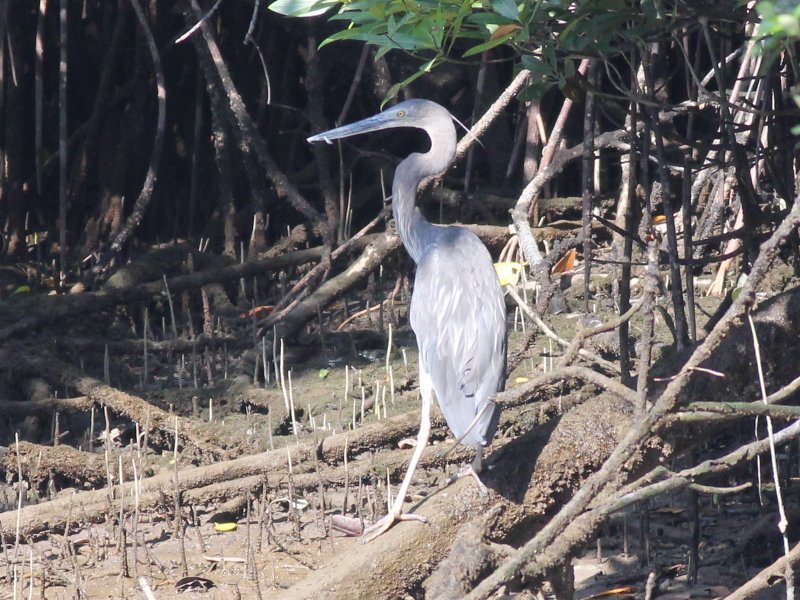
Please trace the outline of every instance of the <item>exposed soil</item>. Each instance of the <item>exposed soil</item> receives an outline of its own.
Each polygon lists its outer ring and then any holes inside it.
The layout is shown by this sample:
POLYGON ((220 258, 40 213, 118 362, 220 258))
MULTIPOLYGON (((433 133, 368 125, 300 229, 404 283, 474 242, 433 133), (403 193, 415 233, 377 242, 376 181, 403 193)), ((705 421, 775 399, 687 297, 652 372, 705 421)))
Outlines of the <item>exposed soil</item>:
MULTIPOLYGON (((8 446, 1 460, 9 483, 3 490, 2 533, 10 540, 0 561, 0 572, 9 584, 7 597, 27 597, 33 568, 34 598, 142 598, 139 578, 143 576, 159 599, 203 594, 208 598, 417 597, 452 597, 453 574, 482 563, 469 553, 454 551, 453 541, 482 535, 475 523, 491 523, 492 539, 505 541, 488 547, 485 563, 490 565, 538 526, 536 521, 567 500, 587 474, 598 468, 630 426, 631 408, 617 399, 565 381, 544 391, 539 402, 508 406, 488 455, 487 494, 467 477, 442 490, 444 481, 472 456, 462 447, 442 458, 439 453, 452 439, 437 413, 433 437, 411 491, 428 523, 404 522, 368 545, 333 528, 337 514, 372 522, 386 511, 388 476, 396 489, 411 451, 406 439, 417 434, 416 352, 407 326, 393 327, 391 353, 387 362, 388 324, 382 327, 376 322, 356 320, 350 333, 329 333, 304 347, 284 348, 286 386, 290 371, 297 437, 273 371, 267 384, 235 371, 242 354, 205 353, 204 358, 216 375, 213 385, 204 384, 203 363, 157 353, 149 356, 147 384, 136 384, 143 357, 121 355, 111 368, 111 384, 128 389, 132 407, 140 398, 165 414, 162 433, 137 442, 132 421, 117 414, 107 425, 98 411, 91 445, 85 404, 60 405, 57 430, 49 407, 20 421, 11 412, 5 427, 21 430, 23 441, 8 446), (185 575, 208 578, 214 585, 205 592, 177 591, 185 575), (137 494, 129 485, 124 497, 106 490, 106 481, 119 482, 120 471, 124 482, 145 478, 137 494), (15 544, 19 459, 24 481, 19 544, 15 544), (168 430, 179 414, 177 468, 168 430), (235 531, 218 532, 211 520, 220 520, 237 523, 235 531), (176 532, 175 477, 183 489, 176 532), (120 510, 125 511, 124 530, 119 527, 120 510), (388 364, 395 388, 389 389, 388 364), (508 506, 498 513, 498 499, 508 506), (61 444, 51 446, 54 432, 61 444), (346 469, 342 452, 348 446, 346 469)), ((662 595, 677 589, 682 597, 722 595, 774 559, 780 551, 774 529, 774 509, 757 504, 753 490, 718 498, 700 496, 701 554, 697 585, 685 583, 690 516, 686 494, 658 498, 649 508, 615 513, 594 546, 575 559, 575 598, 616 587, 632 586, 623 593, 641 595, 649 572, 659 572, 657 588, 662 595), (643 562, 645 542, 651 562, 643 562)), ((510 389, 548 368, 554 351, 552 341, 539 335, 509 376, 510 389)), ((552 316, 552 325, 563 338, 571 339, 578 320, 573 312, 552 316)), ((510 310, 510 354, 520 351, 528 336, 516 326, 510 310)), ((613 336, 591 346, 598 353, 614 354, 613 336)), ((659 346, 669 348, 672 336, 662 322, 658 327, 659 346)), ((719 301, 699 298, 700 314, 712 312, 719 301)), ((524 586, 507 592, 513 597, 533 597, 524 586)), ((610 318, 610 306, 594 305, 600 318, 610 318)), ((713 453, 713 446, 696 451, 695 461, 713 453)), ((90 378, 86 393, 104 386, 90 378)), ((393 317, 404 323, 403 307, 393 317)), ((579 302, 570 291, 568 303, 579 302)), ((102 374, 101 362, 91 370, 102 374)))

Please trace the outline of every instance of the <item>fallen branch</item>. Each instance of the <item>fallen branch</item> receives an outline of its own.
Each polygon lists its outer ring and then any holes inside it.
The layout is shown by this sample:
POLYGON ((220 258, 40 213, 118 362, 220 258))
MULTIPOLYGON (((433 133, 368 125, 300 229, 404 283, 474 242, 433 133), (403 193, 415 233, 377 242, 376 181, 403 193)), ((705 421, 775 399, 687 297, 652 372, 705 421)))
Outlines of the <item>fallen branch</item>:
POLYGON ((588 350, 578 347, 577 344, 582 341, 584 337, 577 336, 576 341, 571 344, 559 336, 547 326, 544 322, 525 302, 511 286, 506 288, 507 293, 512 297, 520 308, 537 326, 545 335, 564 348, 570 349, 575 345, 575 349, 567 353, 565 357, 569 356, 575 352, 584 358, 593 362, 610 372, 618 374, 620 371, 618 366, 588 350))
POLYGON ((60 398, 56 397, 44 399, 32 399, 16 401, 0 400, 0 413, 9 416, 26 416, 35 414, 51 416, 54 411, 71 412, 89 412, 94 403, 91 399, 85 396, 76 397, 60 398))
MULTIPOLYGON (((290 447, 294 477, 313 472, 314 455, 319 454, 326 465, 336 465, 343 462, 345 440, 347 440, 349 454, 353 456, 388 445, 395 447, 400 440, 412 434, 419 425, 419 410, 362 426, 354 431, 327 437, 320 441, 310 440, 290 447)), ((287 448, 280 449, 180 470, 179 489, 184 494, 214 485, 220 490, 245 489, 258 479, 267 471, 271 477, 288 473, 287 448), (226 482, 239 481, 226 487, 226 482)), ((26 538, 52 529, 58 530, 66 525, 70 508, 77 500, 72 497, 59 497, 50 501, 22 508, 20 520, 22 524, 21 535, 26 538)), ((133 494, 133 483, 126 483, 112 488, 81 492, 79 498, 81 513, 77 518, 86 522, 98 522, 105 519, 108 509, 109 493, 115 498, 133 494)), ((140 508, 163 505, 164 492, 174 489, 174 473, 171 469, 139 481, 140 508)), ((0 530, 6 535, 15 530, 17 515, 11 511, 0 514, 0 530)), ((206 490, 194 492, 194 496, 183 496, 185 503, 193 498, 198 500, 205 494, 209 497, 213 495, 206 490)), ((189 422, 182 421, 179 435, 186 433, 189 422)), ((174 416, 170 416, 170 423, 174 424, 174 416)))
MULTIPOLYGON (((52 477, 54 481, 56 489, 65 487, 64 483, 73 486, 91 486, 96 489, 106 487, 108 472, 104 455, 82 451, 67 445, 49 446, 21 441, 18 446, 24 480, 31 483, 33 487, 41 490, 52 477)), ((8 474, 12 473, 19 479, 16 449, 11 447, 0 458, 0 471, 8 474)), ((133 474, 132 463, 123 460, 123 472, 126 479, 131 481, 133 474)), ((10 477, 6 474, 6 480, 10 482, 10 477)))
POLYGON ((551 552, 557 540, 567 540, 567 547, 560 543, 562 559, 584 542, 602 521, 602 516, 581 524, 582 530, 576 531, 576 519, 604 489, 613 492, 621 486, 620 474, 649 437, 655 425, 667 414, 675 409, 696 374, 688 370, 700 366, 713 355, 726 338, 735 322, 755 303, 757 290, 777 256, 784 241, 800 224, 800 202, 796 202, 790 212, 769 240, 762 245, 749 277, 737 298, 717 325, 694 351, 680 372, 686 375, 672 380, 650 409, 639 418, 600 469, 587 479, 568 503, 529 541, 472 591, 466 598, 473 600, 487 598, 507 582, 525 572, 530 575, 533 570, 541 577, 548 568, 554 566, 551 552), (550 560, 540 560, 540 555, 547 550, 550 560), (571 531, 571 535, 562 537, 568 527, 571 531))
MULTIPOLYGON (((613 449, 626 422, 621 410, 622 403, 606 395, 596 395, 549 425, 505 444, 498 452, 498 460, 487 459, 494 466, 484 480, 491 491, 488 495, 481 492, 471 478, 462 478, 443 493, 434 494, 415 511, 429 519, 426 525, 407 523, 400 524, 367 545, 342 554, 341 559, 325 565, 311 578, 299 582, 277 597, 281 599, 323 597, 340 598, 404 598, 410 589, 418 588, 451 550, 460 530, 469 519, 492 515, 479 525, 501 538, 541 517, 559 502, 557 498, 578 488, 585 470, 599 467, 605 454, 613 449), (501 460, 505 452, 534 457, 531 461, 501 460), (577 431, 583 431, 581 445, 574 444, 577 431), (595 425, 590 430, 586 425, 590 420, 595 425), (365 560, 369 561, 370 569, 364 569, 365 560)), ((446 594, 438 597, 459 597, 459 594, 446 594)))
POLYGON ((304 324, 317 317, 318 312, 349 289, 364 279, 373 271, 378 268, 385 259, 402 246, 398 235, 388 233, 375 239, 351 265, 342 273, 328 280, 308 296, 294 305, 291 309, 277 324, 277 333, 279 338, 288 338, 295 334, 304 324))
POLYGON ((694 411, 714 414, 733 415, 740 417, 751 416, 768 416, 785 419, 795 419, 800 418, 800 406, 765 405, 762 401, 749 403, 747 402, 693 402, 686 406, 687 411, 694 411))
MULTIPOLYGON (((32 372, 56 385, 77 391, 99 406, 107 406, 117 414, 123 415, 139 425, 143 432, 149 424, 149 439, 161 446, 169 447, 174 436, 175 416, 149 403, 141 398, 109 386, 74 367, 49 355, 31 355, 21 351, 15 353, 9 364, 21 372, 32 372)), ((224 454, 223 450, 208 439, 209 434, 190 420, 185 420, 181 423, 179 436, 185 452, 191 450, 205 460, 219 460, 224 454)))
POLYGON ((794 569, 800 562, 800 543, 798 543, 792 549, 788 556, 783 556, 767 567, 762 570, 732 593, 726 596, 726 600, 747 600, 751 598, 760 597, 764 596, 763 591, 772 588, 779 582, 785 583, 785 574, 787 567, 787 561, 794 569))
MULTIPOLYGON (((29 334, 51 324, 62 322, 68 318, 97 312, 122 304, 146 301, 164 294, 164 281, 159 280, 130 286, 106 287, 99 291, 57 296, 45 296, 37 297, 36 307, 28 307, 26 316, 14 319, 12 323, 0 329, 0 342, 29 334)), ((209 284, 255 276, 299 266, 319 259, 322 254, 322 247, 301 250, 270 258, 225 266, 210 268, 190 274, 173 277, 167 280, 170 292, 174 294, 182 291, 199 288, 209 284)), ((9 320, 14 317, 9 314, 9 320)))

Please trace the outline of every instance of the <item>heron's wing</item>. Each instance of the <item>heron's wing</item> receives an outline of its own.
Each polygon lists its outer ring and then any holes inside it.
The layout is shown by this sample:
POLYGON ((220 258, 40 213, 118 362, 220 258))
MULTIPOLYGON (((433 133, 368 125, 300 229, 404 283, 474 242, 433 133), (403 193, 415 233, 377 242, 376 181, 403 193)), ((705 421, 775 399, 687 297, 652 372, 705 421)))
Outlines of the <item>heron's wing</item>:
POLYGON ((464 443, 474 445, 488 443, 493 435, 499 413, 494 405, 486 408, 492 395, 503 388, 505 376, 506 338, 504 297, 487 250, 475 235, 465 229, 452 227, 426 251, 419 261, 410 311, 411 323, 416 335, 420 352, 420 359, 431 376, 440 406, 451 429, 459 437, 465 432, 477 414, 484 410, 482 417, 464 439, 464 443))

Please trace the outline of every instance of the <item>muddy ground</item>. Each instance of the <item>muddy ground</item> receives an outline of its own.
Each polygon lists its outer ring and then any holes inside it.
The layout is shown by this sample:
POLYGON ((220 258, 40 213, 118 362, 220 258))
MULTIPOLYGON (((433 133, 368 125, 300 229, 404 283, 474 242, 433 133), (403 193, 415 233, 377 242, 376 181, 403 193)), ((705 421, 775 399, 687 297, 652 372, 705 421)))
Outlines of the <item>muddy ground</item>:
MULTIPOLYGON (((0 558, 1 598, 143 598, 143 580, 156 598, 322 598, 329 579, 332 597, 349 597, 338 579, 358 572, 361 580, 353 597, 423 597, 434 565, 416 562, 438 554, 414 544, 446 544, 453 530, 440 523, 440 515, 464 524, 500 495, 512 500, 510 468, 545 459, 537 455, 554 430, 543 410, 559 416, 595 394, 589 388, 565 382, 551 390, 552 405, 523 404, 507 408, 489 454, 485 493, 468 477, 443 490, 444 482, 472 457, 461 446, 443 458, 441 453, 452 441, 438 412, 431 443, 410 492, 430 523, 405 522, 369 545, 341 531, 343 515, 355 529, 385 513, 388 478, 395 491, 410 455, 418 414, 415 347, 401 298, 392 310, 355 319, 344 331, 305 336, 304 345, 284 346, 284 395, 278 369, 269 355, 269 382, 251 359, 258 351, 231 344, 195 352, 151 351, 146 359, 140 354, 120 351, 104 363, 102 354, 89 347, 78 357, 60 356, 65 363, 80 364, 91 380, 140 398, 189 430, 198 445, 171 447, 169 436, 138 436, 131 419, 84 410, 86 405, 45 405, 58 390, 53 378, 25 375, 25 383, 5 377, 5 404, 24 399, 45 404, 32 414, 10 410, 4 420, 3 443, 2 533, 8 541, 0 558), (396 551, 398 581, 389 581, 379 556, 396 551), (107 486, 121 481, 146 480, 144 488, 112 492, 107 486), (296 435, 286 405, 290 376, 296 435), (194 489, 175 501, 176 480, 194 489), (346 462, 329 457, 348 446, 346 462)), ((779 552, 768 483, 761 483, 767 497, 762 505, 753 489, 730 495, 699 497, 700 565, 697 584, 686 584, 691 503, 683 492, 615 513, 596 540, 574 559, 576 599, 619 587, 617 595, 642 596, 649 572, 658 573, 658 595, 681 598, 722 596, 774 560, 779 552)), ((539 334, 526 349, 530 327, 509 304, 510 353, 516 365, 507 382, 512 389, 549 368, 558 351, 549 339, 539 334)), ((580 301, 574 293, 566 298, 573 309, 552 317, 552 327, 567 340, 575 331, 580 301)), ((592 433, 585 429, 552 464, 566 464, 594 451, 592 433)), ((609 445, 627 427, 629 415, 623 411, 604 422, 609 445)), ((498 529, 498 545, 521 543, 538 525, 531 519, 508 538, 498 529)), ((601 319, 612 318, 613 302, 599 292, 592 306, 601 319)), ((712 314, 720 300, 698 298, 700 324, 712 314)), ((667 352, 672 341, 663 321, 658 325, 657 346, 667 352)), ((564 492, 540 503, 542 516, 569 497, 564 492)), ((611 335, 593 349, 613 358, 616 340, 611 335)), ((533 591, 520 584, 505 597, 533 598, 533 591)), ((693 450, 692 461, 714 453, 713 444, 693 450)), ((121 329, 132 316, 119 312, 113 321, 121 329)), ((579 426, 591 427, 591 407, 579 426)), ((579 476, 564 474, 564 490, 579 476)))

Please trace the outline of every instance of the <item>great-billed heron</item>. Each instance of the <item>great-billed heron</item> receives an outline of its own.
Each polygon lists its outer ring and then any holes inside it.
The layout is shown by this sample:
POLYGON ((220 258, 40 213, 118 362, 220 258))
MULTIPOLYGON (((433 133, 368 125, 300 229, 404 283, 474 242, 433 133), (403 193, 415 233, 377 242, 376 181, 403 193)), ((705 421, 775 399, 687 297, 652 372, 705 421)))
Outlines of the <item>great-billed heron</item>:
POLYGON ((326 141, 389 128, 412 127, 424 130, 431 140, 428 152, 411 154, 396 167, 392 190, 393 215, 403 244, 417 266, 410 308, 410 322, 416 336, 419 352, 419 383, 422 400, 421 423, 416 446, 407 471, 390 512, 365 532, 368 540, 377 537, 399 520, 425 519, 416 515, 403 513, 403 505, 412 477, 429 438, 431 399, 434 390, 448 425, 458 439, 477 449, 473 472, 480 473, 483 447, 490 443, 496 431, 500 411, 492 397, 504 387, 506 359, 506 318, 504 296, 487 249, 473 232, 458 226, 440 226, 431 224, 414 204, 417 189, 421 179, 444 172, 455 154, 456 134, 451 114, 443 107, 431 101, 416 99, 406 101, 366 119, 309 137, 308 142, 326 141))

